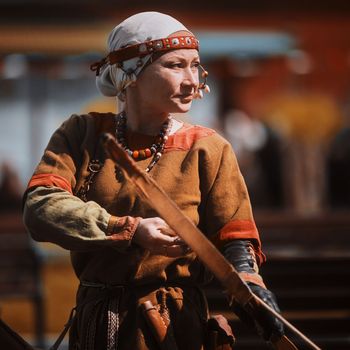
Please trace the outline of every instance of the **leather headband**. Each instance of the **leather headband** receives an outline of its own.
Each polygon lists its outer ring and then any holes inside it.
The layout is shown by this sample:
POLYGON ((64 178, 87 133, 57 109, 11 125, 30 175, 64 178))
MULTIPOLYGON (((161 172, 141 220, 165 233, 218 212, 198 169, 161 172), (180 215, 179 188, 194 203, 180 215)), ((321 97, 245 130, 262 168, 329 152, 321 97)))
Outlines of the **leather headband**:
POLYGON ((121 65, 123 61, 129 60, 129 59, 137 57, 141 57, 158 52, 166 51, 176 49, 195 49, 199 50, 199 43, 197 39, 193 36, 178 36, 172 37, 159 39, 148 41, 138 44, 133 45, 114 51, 110 52, 106 57, 99 61, 92 64, 89 68, 93 71, 96 71, 96 75, 98 76, 100 72, 101 67, 107 64, 111 65, 116 64, 121 65))

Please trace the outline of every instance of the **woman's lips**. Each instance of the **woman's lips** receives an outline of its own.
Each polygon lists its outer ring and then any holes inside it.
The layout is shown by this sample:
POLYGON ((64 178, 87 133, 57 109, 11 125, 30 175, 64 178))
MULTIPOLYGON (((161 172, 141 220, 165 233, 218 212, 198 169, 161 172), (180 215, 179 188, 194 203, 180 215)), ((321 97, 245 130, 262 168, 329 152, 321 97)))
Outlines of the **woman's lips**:
POLYGON ((192 101, 193 99, 193 94, 180 94, 175 97, 177 97, 182 100, 188 102, 192 101))

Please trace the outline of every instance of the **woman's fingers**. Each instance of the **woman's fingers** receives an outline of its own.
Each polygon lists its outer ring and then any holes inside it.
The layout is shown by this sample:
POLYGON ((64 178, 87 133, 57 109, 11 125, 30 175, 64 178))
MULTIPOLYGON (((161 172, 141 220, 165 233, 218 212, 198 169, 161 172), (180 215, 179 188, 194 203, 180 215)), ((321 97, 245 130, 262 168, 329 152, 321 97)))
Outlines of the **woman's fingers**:
POLYGON ((161 238, 164 242, 164 244, 171 245, 186 245, 185 241, 183 239, 176 235, 177 236, 169 236, 165 235, 162 233, 160 233, 158 237, 161 238))
POLYGON ((153 218, 141 219, 141 220, 132 240, 142 247, 148 250, 153 254, 164 255, 164 256, 175 257, 186 255, 190 250, 183 240, 177 236, 176 232, 169 227, 164 220, 158 217, 153 218))
POLYGON ((166 224, 160 227, 159 228, 160 232, 165 235, 172 236, 172 237, 177 235, 175 231, 173 230, 165 223, 166 224))
POLYGON ((160 246, 165 246, 163 245, 169 246, 173 245, 177 245, 180 243, 177 243, 177 236, 172 236, 166 235, 159 231, 160 232, 157 232, 155 236, 156 244, 160 246))
POLYGON ((184 242, 180 237, 176 236, 169 236, 159 233, 157 237, 157 244, 152 244, 149 250, 154 254, 166 256, 171 257, 176 257, 183 256, 189 253, 191 250, 184 242))

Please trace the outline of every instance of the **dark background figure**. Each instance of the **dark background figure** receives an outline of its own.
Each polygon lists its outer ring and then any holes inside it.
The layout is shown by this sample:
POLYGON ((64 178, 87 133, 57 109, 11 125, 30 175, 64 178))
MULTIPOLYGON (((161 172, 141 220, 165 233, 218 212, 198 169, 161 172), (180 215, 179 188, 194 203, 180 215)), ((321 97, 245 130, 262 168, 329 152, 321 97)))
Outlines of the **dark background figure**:
POLYGON ((348 127, 341 130, 337 135, 332 143, 327 163, 328 177, 328 185, 329 205, 335 209, 344 209, 350 207, 350 128, 348 127))
POLYGON ((16 172, 9 163, 5 162, 1 165, 1 169, 0 178, 1 178, 0 185, 0 211, 7 211, 20 210, 21 206, 21 200, 23 192, 23 188, 17 173, 16 172))

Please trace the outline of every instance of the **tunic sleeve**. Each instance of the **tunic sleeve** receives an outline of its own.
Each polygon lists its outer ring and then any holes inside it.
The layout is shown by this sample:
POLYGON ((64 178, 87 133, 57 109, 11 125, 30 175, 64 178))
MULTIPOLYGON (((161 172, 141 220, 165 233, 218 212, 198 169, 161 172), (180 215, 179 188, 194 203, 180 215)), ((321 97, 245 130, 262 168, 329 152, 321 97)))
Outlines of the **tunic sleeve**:
POLYGON ((204 199, 204 224, 205 230, 214 244, 220 249, 227 243, 236 239, 245 239, 250 240, 253 244, 256 256, 259 264, 265 261, 265 257, 261 250, 261 244, 259 234, 253 216, 249 197, 246 185, 241 173, 235 156, 231 146, 227 141, 222 142, 210 147, 205 163, 206 169, 204 177, 204 182, 207 186, 206 195, 204 199))
POLYGON ((91 250, 105 245, 120 249, 124 249, 130 246, 133 235, 138 225, 140 218, 127 216, 123 217, 112 216, 98 204, 92 201, 84 202, 73 194, 77 181, 77 173, 82 164, 87 151, 82 146, 87 130, 86 120, 80 116, 74 115, 64 123, 52 136, 41 160, 29 182, 24 199, 24 223, 34 240, 55 243, 66 249, 73 250, 91 250))

